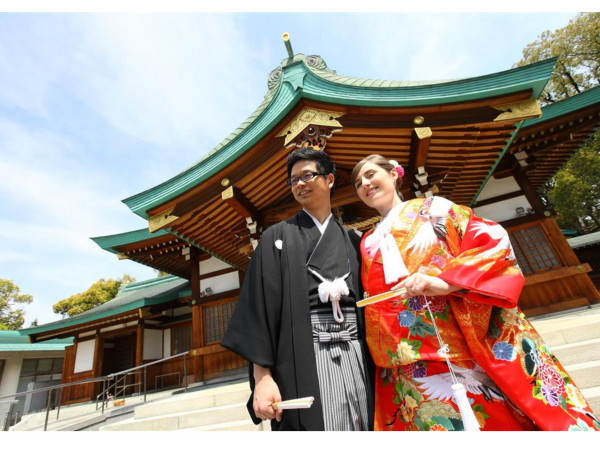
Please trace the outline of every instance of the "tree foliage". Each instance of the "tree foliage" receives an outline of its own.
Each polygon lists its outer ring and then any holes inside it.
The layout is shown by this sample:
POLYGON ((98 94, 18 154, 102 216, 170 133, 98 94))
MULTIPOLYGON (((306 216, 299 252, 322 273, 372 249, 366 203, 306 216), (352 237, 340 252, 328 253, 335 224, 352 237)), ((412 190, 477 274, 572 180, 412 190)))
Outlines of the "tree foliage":
POLYGON ((599 84, 600 80, 600 12, 592 12, 588 13, 580 13, 564 27, 554 31, 544 31, 537 40, 527 46, 523 51, 523 58, 515 65, 520 66, 536 62, 554 57, 558 57, 554 72, 541 96, 540 101, 547 104, 575 95, 599 84))
POLYGON ((12 280, 0 279, 0 330, 17 330, 23 325, 25 318, 25 313, 23 309, 16 307, 18 305, 31 303, 33 299, 32 295, 20 293, 20 289, 12 280))
POLYGON ((576 229, 583 233, 589 232, 600 227, 600 129, 588 143, 580 149, 554 177, 554 186, 548 193, 548 198, 556 210, 558 224, 563 228, 569 228, 576 229))
POLYGON ((54 313, 60 314, 64 317, 66 316, 71 317, 80 314, 104 303, 114 298, 119 291, 120 287, 136 281, 134 278, 127 274, 117 280, 101 278, 90 286, 86 291, 73 295, 54 304, 53 309, 54 313))

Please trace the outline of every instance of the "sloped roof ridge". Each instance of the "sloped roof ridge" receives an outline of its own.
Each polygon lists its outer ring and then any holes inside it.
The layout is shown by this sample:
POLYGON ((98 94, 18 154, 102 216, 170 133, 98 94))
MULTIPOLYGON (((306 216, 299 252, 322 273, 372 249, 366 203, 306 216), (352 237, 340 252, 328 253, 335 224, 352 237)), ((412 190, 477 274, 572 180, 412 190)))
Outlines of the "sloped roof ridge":
MULTIPOLYGON (((291 58, 286 58, 269 76, 268 85, 269 89, 262 102, 254 112, 237 128, 219 144, 195 163, 173 177, 151 188, 122 200, 132 211, 142 217, 147 218, 147 210, 157 206, 172 196, 177 195, 189 188, 189 183, 195 183, 215 172, 234 157, 239 156, 240 150, 244 150, 261 137, 266 124, 272 124, 294 104, 301 96, 295 88, 283 90, 286 69, 300 65, 324 85, 336 85, 343 89, 350 90, 355 94, 345 94, 362 96, 365 92, 380 91, 380 95, 367 100, 375 104, 387 95, 387 89, 394 91, 407 89, 408 99, 426 90, 428 86, 434 89, 447 87, 462 86, 462 82, 479 83, 480 95, 490 95, 489 81, 499 77, 512 76, 512 86, 528 82, 528 77, 533 76, 536 81, 535 96, 539 95, 546 83, 556 59, 554 58, 524 66, 482 76, 446 81, 418 82, 400 82, 396 85, 389 81, 387 85, 377 84, 382 81, 348 77, 341 77, 328 67, 321 57, 298 54, 291 58), (270 111, 269 106, 278 98, 278 107, 262 120, 264 115, 270 111), (259 127, 244 137, 244 132, 255 125, 259 127), (543 86, 537 86, 543 78, 543 86)), ((464 89, 457 89, 449 97, 447 91, 444 101, 456 101, 461 95, 465 95, 464 89)), ((352 103, 351 99, 339 97, 340 101, 352 103)), ((395 102, 407 101, 406 98, 396 98, 395 102)), ((429 96, 426 100, 430 101, 433 97, 429 96)))
POLYGON ((544 122, 576 110, 584 108, 600 101, 600 85, 597 85, 571 97, 546 105, 542 107, 542 116, 538 118, 530 119, 525 120, 521 128, 526 128, 533 125, 544 122))
POLYGON ((178 279, 184 281, 184 279, 170 274, 155 278, 129 283, 121 286, 119 290, 119 294, 124 293, 130 292, 146 288, 152 286, 170 282, 178 279))
POLYGON ((293 59, 285 58, 278 67, 270 72, 267 83, 268 87, 267 93, 260 104, 251 115, 232 132, 211 150, 200 159, 184 170, 184 172, 193 168, 198 165, 232 141, 240 134, 264 111, 276 94, 281 84, 283 77, 283 70, 285 67, 298 62, 302 62, 310 71, 319 77, 330 82, 350 86, 380 88, 382 87, 391 88, 421 86, 434 84, 438 84, 456 81, 456 79, 446 80, 422 81, 395 81, 353 77, 338 75, 336 71, 328 68, 326 63, 322 57, 318 55, 313 55, 295 54, 293 59))

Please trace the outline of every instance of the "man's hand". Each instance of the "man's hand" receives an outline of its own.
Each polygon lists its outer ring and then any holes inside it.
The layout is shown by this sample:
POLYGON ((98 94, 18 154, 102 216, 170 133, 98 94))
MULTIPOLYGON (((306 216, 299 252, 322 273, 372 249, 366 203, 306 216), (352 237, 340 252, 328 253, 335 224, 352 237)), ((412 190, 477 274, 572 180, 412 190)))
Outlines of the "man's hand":
POLYGON ((439 278, 419 273, 413 273, 391 289, 394 290, 406 287, 408 296, 416 296, 420 295, 429 296, 433 296, 446 295, 461 289, 461 287, 450 284, 439 278))
POLYGON ((255 382, 253 408, 257 417, 263 420, 275 419, 281 423, 282 411, 275 411, 271 404, 282 400, 279 389, 272 377, 270 369, 259 366, 254 363, 254 378, 255 382))

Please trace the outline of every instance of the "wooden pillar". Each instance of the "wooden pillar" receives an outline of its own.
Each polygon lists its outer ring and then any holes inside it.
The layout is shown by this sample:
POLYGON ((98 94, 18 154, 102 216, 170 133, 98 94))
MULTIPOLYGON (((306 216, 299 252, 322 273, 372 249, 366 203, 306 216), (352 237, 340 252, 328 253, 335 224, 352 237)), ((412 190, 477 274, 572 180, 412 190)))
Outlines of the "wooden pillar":
MULTIPOLYGON (((537 216, 543 217, 545 212, 546 208, 534 187, 533 186, 524 170, 517 161, 517 167, 513 171, 513 175, 516 181, 520 187, 535 212, 537 216)), ((515 160, 516 162, 516 157, 512 156, 515 160)))
POLYGON ((204 377, 204 357, 197 354, 198 350, 204 346, 204 332, 202 312, 202 308, 200 305, 201 292, 200 287, 200 251, 195 247, 190 247, 189 258, 191 281, 192 298, 191 302, 192 306, 192 354, 196 353, 194 358, 191 359, 195 381, 203 381, 204 377))
MULTIPOLYGON (((135 357, 135 361, 134 365, 135 367, 139 366, 143 364, 143 350, 144 334, 144 330, 143 321, 139 319, 136 329, 136 338, 135 357)), ((134 383, 142 383, 137 385, 142 387, 139 392, 143 391, 143 383, 144 381, 143 374, 136 374, 134 378, 134 383)), ((127 383, 132 382, 128 378, 127 383)))
POLYGON ((143 365, 143 350, 144 334, 144 330, 143 321, 139 319, 136 332, 136 341, 135 362, 135 366, 143 365))

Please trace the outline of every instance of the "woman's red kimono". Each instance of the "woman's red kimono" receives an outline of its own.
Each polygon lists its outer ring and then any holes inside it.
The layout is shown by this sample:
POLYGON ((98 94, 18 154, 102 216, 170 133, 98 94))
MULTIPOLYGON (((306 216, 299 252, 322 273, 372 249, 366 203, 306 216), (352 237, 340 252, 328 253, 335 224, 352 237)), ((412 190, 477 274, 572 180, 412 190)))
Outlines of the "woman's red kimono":
MULTIPOLYGON (((443 341, 450 346, 449 358, 460 381, 464 384, 477 420, 483 430, 575 430, 600 429, 600 424, 570 377, 516 305, 525 280, 517 265, 507 233, 499 224, 475 217, 469 208, 456 205, 440 197, 408 201, 394 221, 391 230, 409 273, 419 272, 438 277, 462 288, 462 293, 428 298, 431 310, 443 341)), ((375 430, 462 430, 463 426, 457 406, 452 400, 451 380, 447 364, 437 351, 440 347, 424 297, 398 298, 366 306, 367 341, 377 368, 375 414, 375 430)), ((364 236, 361 244, 363 285, 368 296, 388 291, 393 286, 385 284, 380 251, 367 248, 364 241, 370 233, 364 236)))

